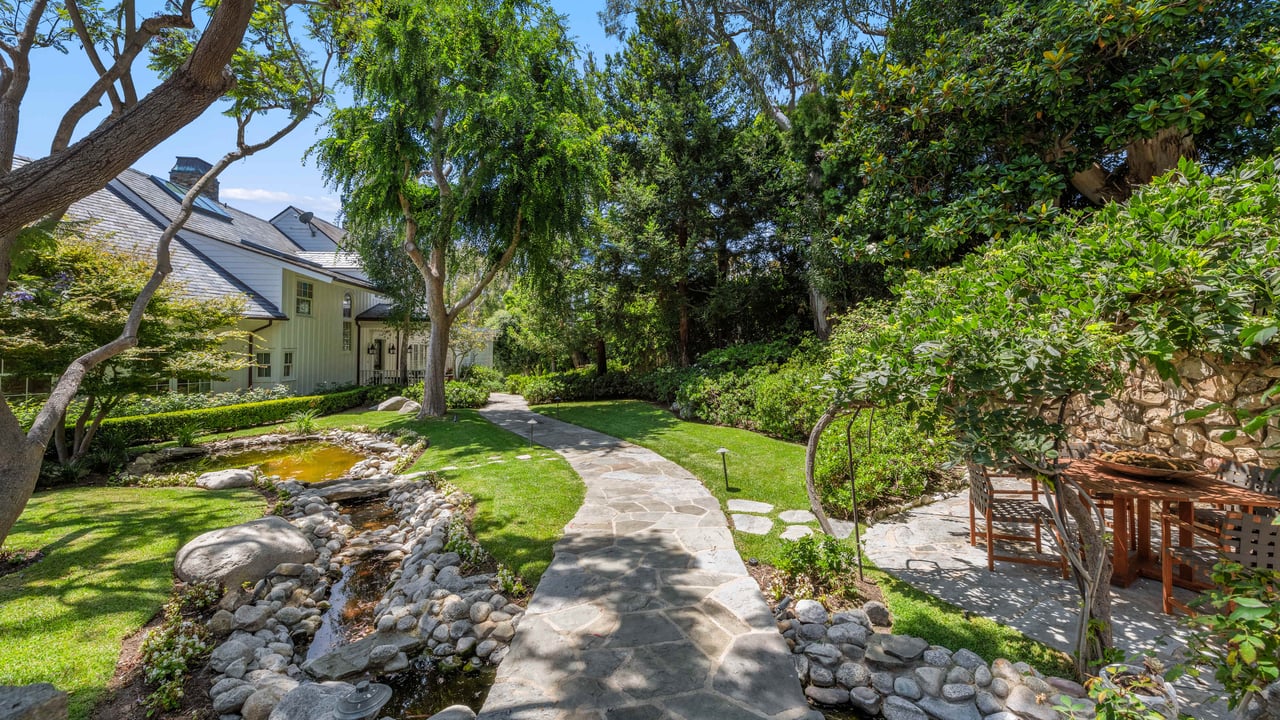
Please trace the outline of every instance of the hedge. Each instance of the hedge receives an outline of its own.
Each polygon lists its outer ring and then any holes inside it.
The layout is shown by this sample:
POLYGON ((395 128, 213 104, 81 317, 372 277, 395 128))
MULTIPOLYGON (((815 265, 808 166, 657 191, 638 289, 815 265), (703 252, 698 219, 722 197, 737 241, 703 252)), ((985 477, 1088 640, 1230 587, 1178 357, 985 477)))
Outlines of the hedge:
MULTIPOLYGON (((445 392, 446 406, 451 409, 460 408, 483 408, 488 402, 489 390, 482 385, 464 381, 448 380, 445 384, 445 392)), ((421 400, 424 392, 424 385, 421 381, 403 388, 400 392, 406 397, 416 400, 421 400)))
POLYGON ((103 420, 99 433, 132 444, 170 440, 182 429, 194 426, 207 433, 234 430, 285 421, 296 411, 314 411, 321 415, 339 412, 361 405, 385 393, 386 387, 370 386, 324 395, 296 397, 194 410, 178 411, 137 416, 110 418, 103 420))

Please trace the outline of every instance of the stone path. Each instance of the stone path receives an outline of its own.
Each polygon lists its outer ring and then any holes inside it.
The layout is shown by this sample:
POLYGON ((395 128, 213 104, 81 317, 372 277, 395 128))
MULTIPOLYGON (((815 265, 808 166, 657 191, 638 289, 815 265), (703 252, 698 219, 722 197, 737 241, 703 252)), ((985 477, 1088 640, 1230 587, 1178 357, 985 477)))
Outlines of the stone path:
MULTIPOLYGON (((1079 596, 1070 581, 1062 580, 1056 569, 997 561, 995 573, 987 572, 985 546, 969 546, 968 497, 966 492, 874 524, 863 535, 866 556, 881 569, 930 594, 976 614, 1015 628, 1027 636, 1064 651, 1071 651, 1079 596)), ((1186 634, 1176 618, 1162 613, 1160 583, 1141 578, 1128 588, 1112 588, 1112 613, 1117 647, 1134 654, 1152 649, 1165 660, 1176 660, 1185 646, 1181 639, 1186 634)), ((1199 720, 1227 718, 1226 704, 1213 701, 1214 688, 1201 681, 1186 676, 1176 683, 1184 711, 1199 720)), ((1017 547, 1005 543, 1001 549, 1007 551, 1017 547)), ((1187 591, 1184 601, 1194 597, 1187 591)))
POLYGON ((693 475, 653 452, 589 430, 532 413, 520 396, 494 394, 481 415, 525 438, 529 419, 536 419, 532 439, 564 456, 586 484, 586 499, 555 548, 555 557, 536 589, 479 717, 483 720, 586 719, 612 720, 764 718, 822 720, 806 703, 790 653, 757 586, 733 546, 731 534, 717 501, 693 475))
MULTIPOLYGON (((774 511, 774 506, 768 503, 744 499, 729 499, 727 505, 734 529, 740 532, 753 535, 767 535, 774 530, 774 521, 766 516, 774 511)), ((810 510, 786 510, 778 513, 781 530, 778 535, 783 539, 794 540, 813 534, 816 530, 817 518, 810 510)), ((834 536, 840 539, 845 539, 853 533, 854 523, 833 518, 829 520, 834 536)))

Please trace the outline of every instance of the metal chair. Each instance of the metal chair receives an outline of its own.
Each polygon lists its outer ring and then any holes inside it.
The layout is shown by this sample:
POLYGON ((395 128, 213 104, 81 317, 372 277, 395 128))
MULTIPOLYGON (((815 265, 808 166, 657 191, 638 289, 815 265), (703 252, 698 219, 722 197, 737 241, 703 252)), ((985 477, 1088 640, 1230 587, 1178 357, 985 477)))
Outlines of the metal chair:
POLYGON ((1226 511, 1221 533, 1214 533, 1196 522, 1188 523, 1169 513, 1162 513, 1162 544, 1161 559, 1162 599, 1164 612, 1170 615, 1175 607, 1192 616, 1195 612, 1173 596, 1175 570, 1190 569, 1191 578, 1183 578, 1183 584, 1195 589, 1206 589, 1213 586, 1207 576, 1215 563, 1222 560, 1237 562, 1247 568, 1275 571, 1280 569, 1280 525, 1274 524, 1273 517, 1247 512, 1226 511), (1186 547, 1174 544, 1171 530, 1176 524, 1181 532, 1190 533, 1191 545, 1186 547))
POLYGON ((971 546, 977 546, 979 536, 983 537, 986 545, 988 570, 994 572, 995 560, 1059 568, 1064 578, 1068 575, 1066 559, 1060 552, 1057 560, 1036 557, 996 554, 995 541, 1033 542, 1038 555, 1043 554, 1042 526, 1048 526, 1058 541, 1051 511, 1039 501, 1039 484, 1033 477, 1030 490, 996 490, 986 469, 971 462, 968 466, 970 482, 969 505, 971 546), (1022 535, 996 530, 996 522, 1005 525, 1033 525, 1033 535, 1022 535), (979 531, 977 519, 981 515, 984 527, 979 531))

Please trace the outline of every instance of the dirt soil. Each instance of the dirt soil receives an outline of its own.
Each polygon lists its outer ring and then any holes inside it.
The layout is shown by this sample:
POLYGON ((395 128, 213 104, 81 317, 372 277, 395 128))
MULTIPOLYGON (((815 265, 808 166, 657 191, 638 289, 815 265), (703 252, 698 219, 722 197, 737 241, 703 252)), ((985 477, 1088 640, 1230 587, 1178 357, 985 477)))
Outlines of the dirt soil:
POLYGON ((23 550, 8 550, 0 551, 0 577, 19 571, 39 561, 45 556, 41 550, 23 550))
MULTIPOLYGON (((884 602, 883 594, 878 586, 870 580, 857 580, 856 571, 848 576, 842 592, 826 594, 819 598, 830 611, 835 612, 857 608, 869 601, 884 602)), ((771 588, 783 584, 784 576, 776 567, 763 563, 748 564, 748 571, 760 588, 765 597, 772 605, 776 603, 771 594, 771 588)))

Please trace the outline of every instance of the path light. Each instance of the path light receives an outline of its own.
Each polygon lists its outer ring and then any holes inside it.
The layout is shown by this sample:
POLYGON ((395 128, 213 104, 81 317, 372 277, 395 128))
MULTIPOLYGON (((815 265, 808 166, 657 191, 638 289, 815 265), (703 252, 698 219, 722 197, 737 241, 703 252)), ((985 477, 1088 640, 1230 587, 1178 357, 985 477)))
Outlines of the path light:
POLYGON ((729 493, 729 480, 727 470, 727 462, 726 457, 729 451, 726 448, 722 447, 715 451, 721 456, 722 462, 722 467, 724 475, 726 493, 729 493))
POLYGON ((388 685, 377 683, 371 683, 366 680, 360 682, 353 691, 339 699, 332 715, 335 720, 363 720, 374 717, 383 706, 390 700, 393 691, 388 685))
POLYGON ((538 424, 536 420, 532 419, 527 421, 528 429, 528 436, 529 444, 532 445, 533 443, 533 429, 536 424, 538 424))

